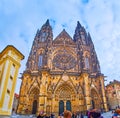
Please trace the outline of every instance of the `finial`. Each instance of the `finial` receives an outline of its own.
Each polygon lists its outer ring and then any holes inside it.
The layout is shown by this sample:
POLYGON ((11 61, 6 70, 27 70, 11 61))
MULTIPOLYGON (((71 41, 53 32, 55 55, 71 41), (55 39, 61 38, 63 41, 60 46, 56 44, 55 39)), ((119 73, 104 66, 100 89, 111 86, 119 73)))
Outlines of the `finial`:
POLYGON ((88 38, 92 39, 91 38, 91 36, 89 32, 88 33, 88 38))
POLYGON ((88 38, 89 44, 93 45, 92 39, 90 33, 88 31, 88 38))
POLYGON ((66 31, 64 28, 63 31, 66 31))
POLYGON ((45 25, 49 25, 49 20, 48 18, 45 24, 45 25))
POLYGON ((82 27, 79 21, 77 21, 77 27, 82 27))
POLYGON ((40 35, 39 34, 39 29, 37 29, 36 36, 40 35))

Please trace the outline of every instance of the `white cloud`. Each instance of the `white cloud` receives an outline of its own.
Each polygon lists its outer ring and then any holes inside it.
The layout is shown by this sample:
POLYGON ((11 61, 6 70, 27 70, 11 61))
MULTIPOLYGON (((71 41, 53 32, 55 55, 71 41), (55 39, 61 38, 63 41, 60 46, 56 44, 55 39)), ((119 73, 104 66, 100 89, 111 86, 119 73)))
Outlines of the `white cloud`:
MULTIPOLYGON (((81 24, 85 26, 90 33, 91 34, 100 63, 102 72, 106 75, 108 76, 107 80, 118 79, 120 78, 119 72, 120 74, 120 66, 119 68, 120 60, 120 47, 119 49, 120 43, 120 14, 119 16, 120 10, 120 2, 117 0, 112 1, 104 0, 74 0, 76 1, 70 0, 65 0, 67 1, 62 0, 58 1, 52 0, 41 1, 37 0, 31 0, 33 1, 25 0, 27 1, 22 0, 18 1, 14 0, 10 1, 6 0, 1 0, 0 3, 0 16, 1 20, 0 25, 0 50, 2 50, 6 45, 11 44, 13 45, 23 53, 26 57, 24 61, 22 62, 22 66, 20 70, 21 74, 25 68, 25 64, 27 60, 28 55, 30 51, 33 40, 36 32, 38 28, 40 28, 48 18, 51 19, 51 22, 54 27, 53 28, 54 38, 61 32, 63 28, 63 23, 66 27, 65 28, 68 33, 70 33, 71 37, 73 36, 76 25, 78 20, 82 23, 81 24)), ((20 79, 18 82, 16 91, 19 92, 20 79)))

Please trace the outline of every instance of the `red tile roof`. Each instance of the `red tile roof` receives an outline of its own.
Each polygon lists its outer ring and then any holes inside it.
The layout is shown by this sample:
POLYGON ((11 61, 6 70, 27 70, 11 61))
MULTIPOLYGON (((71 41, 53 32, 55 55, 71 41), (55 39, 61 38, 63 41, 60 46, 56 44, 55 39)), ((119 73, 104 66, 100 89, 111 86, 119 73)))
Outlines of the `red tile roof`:
POLYGON ((19 98, 19 94, 15 93, 14 96, 17 98, 19 98))

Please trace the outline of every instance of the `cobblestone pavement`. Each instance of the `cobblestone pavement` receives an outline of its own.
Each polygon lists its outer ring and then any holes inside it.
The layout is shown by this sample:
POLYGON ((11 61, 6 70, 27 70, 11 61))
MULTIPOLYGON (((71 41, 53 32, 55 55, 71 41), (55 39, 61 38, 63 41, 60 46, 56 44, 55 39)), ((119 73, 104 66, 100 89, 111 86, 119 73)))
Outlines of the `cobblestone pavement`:
MULTIPOLYGON (((27 116, 23 115, 13 115, 9 118, 37 118, 35 116, 31 115, 25 115, 27 116)), ((101 115, 105 118, 112 118, 112 112, 111 111, 109 112, 104 113, 101 115)), ((87 118, 87 116, 84 116, 84 118, 87 118)))

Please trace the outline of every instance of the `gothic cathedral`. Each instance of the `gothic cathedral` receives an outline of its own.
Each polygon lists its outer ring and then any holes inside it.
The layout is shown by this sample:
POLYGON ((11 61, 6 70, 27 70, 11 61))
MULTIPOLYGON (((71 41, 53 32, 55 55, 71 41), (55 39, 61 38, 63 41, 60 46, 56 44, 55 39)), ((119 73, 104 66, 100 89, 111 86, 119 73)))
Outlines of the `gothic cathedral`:
POLYGON ((22 114, 26 114, 26 109, 29 114, 37 114, 41 111, 49 114, 53 113, 57 115, 63 113, 64 110, 69 110, 73 112, 80 111, 84 112, 92 108, 102 109, 107 110, 107 106, 106 99, 104 81, 104 76, 101 72, 99 63, 92 40, 90 34, 86 32, 85 28, 78 22, 75 31, 73 38, 71 38, 69 34, 64 29, 53 41, 53 35, 52 28, 50 24, 48 19, 45 24, 38 30, 34 39, 31 51, 29 55, 28 60, 26 65, 26 69, 23 73, 22 78, 22 82, 20 90, 20 95, 18 107, 17 112, 22 114))

